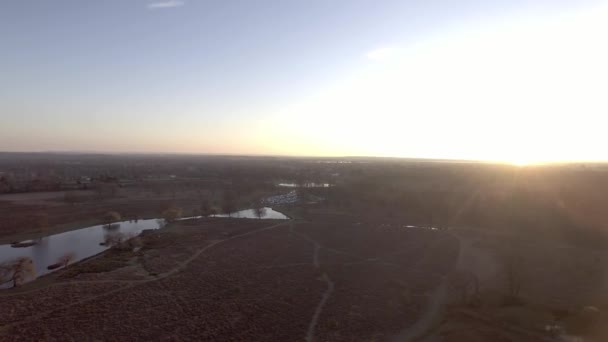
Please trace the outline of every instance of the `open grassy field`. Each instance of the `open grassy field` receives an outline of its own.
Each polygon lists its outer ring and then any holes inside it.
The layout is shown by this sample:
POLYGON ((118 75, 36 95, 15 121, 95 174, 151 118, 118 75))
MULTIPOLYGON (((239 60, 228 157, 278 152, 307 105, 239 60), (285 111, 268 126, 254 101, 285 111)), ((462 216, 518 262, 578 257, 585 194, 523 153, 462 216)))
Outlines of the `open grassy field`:
MULTIPOLYGON (((178 207, 182 209, 184 215, 198 215, 202 198, 215 202, 220 201, 219 193, 214 195, 191 190, 184 190, 174 193, 155 193, 144 189, 134 188, 120 190, 116 196, 100 198, 90 191, 85 191, 6 194, 0 194, 0 244, 8 243, 41 237, 61 232, 104 223, 104 215, 109 211, 115 211, 119 213, 123 220, 161 217, 163 211, 170 207, 178 207), (77 201, 66 200, 66 196, 77 196, 77 201)), ((247 206, 253 196, 261 196, 265 192, 257 190, 253 193, 240 196, 238 206, 247 206)))
POLYGON ((1 340, 104 340, 111 336, 113 340, 150 339, 231 341, 235 340, 312 341, 388 340, 412 324, 424 309, 430 292, 451 268, 458 253, 458 241, 447 233, 422 229, 390 228, 362 223, 355 219, 339 215, 322 216, 322 222, 317 222, 313 214, 305 219, 285 221, 237 219, 211 219, 183 221, 157 231, 146 232, 142 237, 143 249, 123 255, 111 251, 99 257, 42 278, 18 289, 2 291, 0 312, 1 340))
POLYGON ((608 260, 608 254, 604 250, 592 249, 545 240, 525 239, 518 235, 512 236, 485 234, 467 231, 455 232, 460 241, 460 259, 454 271, 475 274, 480 291, 474 301, 464 302, 457 288, 452 287, 451 297, 446 302, 446 311, 442 322, 438 321, 429 341, 536 341, 540 340, 593 341, 605 341, 608 337, 606 326, 608 309, 608 271, 604 266, 608 260), (514 252, 519 261, 515 273, 509 273, 509 263, 503 259, 505 250, 514 252), (508 300, 509 285, 515 281, 520 287, 517 301, 508 300))
POLYGON ((99 199, 87 191, 77 192, 82 199, 79 203, 69 203, 64 199, 66 192, 58 192, 13 194, 0 195, 0 243, 25 240, 60 232, 103 223, 103 215, 109 211, 118 211, 126 219, 135 218, 158 217, 162 211, 172 203, 177 202, 187 209, 193 208, 197 204, 191 196, 184 196, 173 201, 171 197, 153 196, 143 196, 139 193, 127 190, 121 192, 121 195, 114 198, 99 199))
POLYGON ((159 230, 143 232, 141 249, 113 249, 15 288, 0 291, 0 340, 105 340, 164 339, 173 340, 398 341, 424 339, 431 341, 532 341, 572 337, 601 342, 607 339, 608 283, 604 205, 607 174, 604 167, 551 166, 512 169, 507 166, 383 161, 347 164, 329 164, 303 161, 276 162, 276 174, 253 173, 235 168, 218 168, 208 180, 170 179, 131 183, 111 195, 90 190, 58 192, 0 194, 0 244, 43 237, 53 233, 101 224, 107 211, 119 211, 122 220, 160 217, 167 208, 181 207, 184 216, 198 215, 205 202, 219 209, 228 195, 236 196, 232 209, 249 208, 269 197, 290 199, 265 203, 294 219, 287 221, 219 218, 179 221, 159 230), (301 179, 332 181, 332 187, 283 189, 276 185, 280 180, 301 179))

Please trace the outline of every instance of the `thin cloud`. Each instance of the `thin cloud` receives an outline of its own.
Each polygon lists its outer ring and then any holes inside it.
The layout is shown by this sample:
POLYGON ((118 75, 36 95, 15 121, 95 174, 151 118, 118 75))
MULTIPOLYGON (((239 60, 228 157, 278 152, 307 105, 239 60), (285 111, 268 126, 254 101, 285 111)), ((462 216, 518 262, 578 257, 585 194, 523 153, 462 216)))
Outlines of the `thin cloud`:
POLYGON ((174 0, 168 0, 170 1, 165 1, 152 3, 148 4, 147 7, 149 9, 164 9, 180 7, 184 5, 185 5, 184 1, 174 0))

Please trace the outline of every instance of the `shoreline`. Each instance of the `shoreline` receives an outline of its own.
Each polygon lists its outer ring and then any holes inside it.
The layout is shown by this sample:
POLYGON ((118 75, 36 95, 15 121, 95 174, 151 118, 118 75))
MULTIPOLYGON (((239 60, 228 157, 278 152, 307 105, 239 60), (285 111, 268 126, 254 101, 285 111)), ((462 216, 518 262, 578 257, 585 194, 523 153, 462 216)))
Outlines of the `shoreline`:
MULTIPOLYGON (((58 234, 81 229, 93 226, 105 224, 102 219, 89 219, 91 220, 86 220, 57 225, 46 228, 42 231, 35 231, 13 234, 4 236, 0 235, 0 245, 9 245, 15 242, 19 242, 29 240, 34 240, 58 234)), ((137 219, 139 220, 154 219, 153 215, 146 215, 137 219)))

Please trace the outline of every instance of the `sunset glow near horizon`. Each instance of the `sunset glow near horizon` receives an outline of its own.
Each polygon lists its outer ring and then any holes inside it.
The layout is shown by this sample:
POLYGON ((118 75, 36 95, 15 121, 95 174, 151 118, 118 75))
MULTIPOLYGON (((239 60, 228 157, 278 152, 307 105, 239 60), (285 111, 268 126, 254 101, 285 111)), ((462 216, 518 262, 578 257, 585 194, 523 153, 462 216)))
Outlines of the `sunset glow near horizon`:
POLYGON ((364 1, 262 1, 258 2, 138 1, 77 2, 61 0, 43 4, 31 1, 0 4, 0 39, 3 51, 0 60, 0 151, 73 151, 146 152, 334 156, 372 156, 485 160, 524 164, 553 161, 608 161, 608 140, 604 127, 608 122, 608 3, 604 1, 499 1, 483 5, 473 1, 411 1, 387 1, 377 5, 364 1))

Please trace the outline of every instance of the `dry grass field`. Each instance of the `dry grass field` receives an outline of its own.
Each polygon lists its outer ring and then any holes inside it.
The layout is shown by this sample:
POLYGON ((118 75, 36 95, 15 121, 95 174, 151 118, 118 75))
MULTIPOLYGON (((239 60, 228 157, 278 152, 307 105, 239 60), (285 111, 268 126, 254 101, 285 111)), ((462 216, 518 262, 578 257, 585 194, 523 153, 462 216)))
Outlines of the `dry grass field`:
POLYGON ((414 323, 424 308, 430 292, 451 268, 458 252, 458 242, 447 233, 421 229, 388 228, 365 224, 337 215, 316 224, 315 219, 283 221, 247 219, 211 219, 182 221, 160 230, 143 233, 143 248, 135 252, 107 252, 101 256, 49 275, 15 290, 2 291, 0 312, 1 340, 11 341, 50 340, 196 340, 317 341, 388 340, 414 323))

